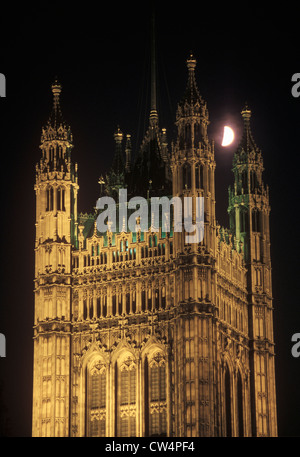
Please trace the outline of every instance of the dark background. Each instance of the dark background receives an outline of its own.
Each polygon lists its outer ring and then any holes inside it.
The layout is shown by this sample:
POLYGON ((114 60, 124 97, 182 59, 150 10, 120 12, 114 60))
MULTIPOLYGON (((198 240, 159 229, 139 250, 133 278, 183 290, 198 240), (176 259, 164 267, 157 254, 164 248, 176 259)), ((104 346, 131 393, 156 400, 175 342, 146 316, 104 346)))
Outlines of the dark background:
MULTIPOLYGON (((74 137, 73 161, 79 164, 79 211, 92 212, 99 193, 98 179, 111 163, 114 147, 113 134, 119 124, 124 134, 131 133, 134 150, 138 147, 147 126, 149 107, 149 47, 150 3, 97 3, 89 4, 44 2, 42 6, 30 4, 13 6, 1 15, 0 72, 5 73, 7 85, 6 98, 0 98, 1 133, 0 137, 1 263, 0 332, 6 335, 7 357, 0 359, 0 431, 6 436, 30 436, 32 399, 34 239, 35 233, 35 164, 39 161, 41 128, 47 121, 52 105, 51 85, 56 76, 62 85, 61 104, 64 117, 71 126, 74 137)), ((252 111, 251 127, 256 143, 262 150, 265 168, 264 180, 270 187, 271 227, 274 309, 274 327, 276 347, 276 376, 279 436, 300 436, 300 392, 300 360, 291 356, 292 334, 300 332, 298 247, 299 239, 298 216, 299 132, 300 98, 292 98, 292 74, 300 72, 299 41, 296 22, 300 12, 276 2, 271 7, 249 3, 203 6, 201 2, 185 2, 162 2, 156 7, 158 82, 158 103, 161 128, 166 126, 169 140, 175 139, 174 123, 177 103, 183 94, 187 79, 186 59, 192 49, 197 60, 196 75, 200 93, 207 102, 210 115, 209 136, 215 139, 217 208, 217 217, 221 225, 227 226, 228 185, 234 180, 231 170, 233 154, 241 134, 241 111, 247 101, 252 111), (224 124, 234 126, 237 140, 232 147, 225 149, 218 144, 224 124)))

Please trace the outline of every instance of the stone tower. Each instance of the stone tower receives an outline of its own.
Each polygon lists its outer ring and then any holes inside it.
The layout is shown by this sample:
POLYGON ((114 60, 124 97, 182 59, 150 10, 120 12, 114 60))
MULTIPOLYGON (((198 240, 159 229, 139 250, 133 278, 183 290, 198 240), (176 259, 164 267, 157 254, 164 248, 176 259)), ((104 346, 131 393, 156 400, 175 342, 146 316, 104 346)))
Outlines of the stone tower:
POLYGON ((275 381, 273 321, 272 291, 269 216, 270 212, 269 197, 269 190, 263 182, 263 160, 261 152, 254 142, 250 126, 251 111, 246 104, 241 114, 244 122, 243 135, 239 146, 235 154, 233 163, 234 185, 229 191, 229 206, 228 210, 231 230, 235 234, 237 241, 242 243, 247 277, 250 358, 252 434, 273 436, 277 434, 275 381))
POLYGON ((47 124, 42 130, 41 145, 42 158, 36 168, 36 181, 35 185, 36 201, 35 276, 34 355, 33 436, 48 436, 67 435, 69 423, 70 355, 71 337, 72 269, 72 249, 76 244, 77 212, 77 196, 78 188, 76 170, 71 162, 72 136, 70 129, 63 120, 60 108, 61 85, 56 82, 52 85, 53 99, 53 108, 47 124))
POLYGON ((193 202, 192 215, 194 225, 196 214, 196 197, 204 197, 204 238, 201 242, 186 243, 187 231, 174 233, 174 253, 176 258, 174 275, 176 286, 176 317, 174 321, 173 351, 175 380, 174 379, 175 401, 174 417, 176 434, 180 436, 213 436, 216 432, 215 412, 216 404, 216 305, 217 272, 215 267, 216 257, 216 234, 214 173, 215 167, 214 146, 208 137, 209 116, 206 104, 199 92, 195 78, 196 59, 191 54, 187 61, 188 79, 185 93, 177 108, 176 123, 178 131, 177 138, 172 150, 171 159, 173 195, 182 198, 191 197, 193 202))
POLYGON ((119 128, 114 134, 115 148, 111 169, 106 174, 101 170, 101 194, 113 198, 123 185, 130 196, 143 195, 149 206, 153 197, 167 197, 170 203, 191 198, 190 223, 197 222, 197 199, 202 198, 204 209, 203 236, 192 240, 187 226, 178 232, 175 207, 169 215, 170 231, 149 218, 147 230, 129 231, 123 222, 113 231, 98 232, 97 221, 100 211, 95 214, 77 214, 77 166, 71 163, 72 136, 61 115, 59 99, 61 87, 57 82, 52 86, 54 105, 49 121, 42 133, 41 145, 42 157, 36 169, 36 242, 34 354, 33 433, 38 436, 142 437, 147 436, 193 437, 204 436, 277 436, 272 309, 269 215, 268 191, 262 181, 262 156, 255 144, 250 129, 250 109, 243 109, 244 133, 234 157, 234 185, 229 191, 229 228, 220 227, 215 217, 215 170, 214 145, 208 134, 209 117, 206 103, 201 97, 196 82, 196 59, 191 54, 187 60, 187 86, 176 113, 177 136, 169 149, 165 129, 160 128, 156 102, 155 73, 152 68, 149 126, 139 150, 133 160, 130 134, 124 135, 119 128))

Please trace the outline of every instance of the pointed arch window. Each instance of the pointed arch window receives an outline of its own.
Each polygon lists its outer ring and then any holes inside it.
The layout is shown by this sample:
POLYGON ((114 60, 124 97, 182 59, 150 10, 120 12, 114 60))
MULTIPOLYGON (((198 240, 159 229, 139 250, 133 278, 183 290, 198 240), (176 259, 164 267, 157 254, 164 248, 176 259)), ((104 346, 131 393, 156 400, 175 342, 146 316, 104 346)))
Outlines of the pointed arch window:
POLYGON ((183 188, 186 189, 190 189, 191 187, 191 167, 189 164, 185 164, 182 168, 182 176, 183 188))
POLYGON ((130 314, 130 303, 131 299, 130 295, 130 291, 127 291, 126 296, 126 314, 130 314))
POLYGON ((243 189, 245 194, 249 193, 248 192, 248 178, 247 171, 245 170, 243 170, 241 176, 241 181, 242 189, 243 189))
POLYGON ((150 283, 148 286, 148 310, 151 311, 152 309, 152 288, 150 283))
POLYGON ((250 184, 251 192, 254 192, 256 188, 257 190, 259 187, 257 176, 257 174, 255 170, 251 170, 250 175, 250 184))
POLYGON ((194 135, 195 141, 194 139, 195 147, 199 146, 199 142, 201 141, 201 127, 199 123, 196 123, 194 126, 194 135))
POLYGON ((231 437, 232 435, 232 422, 231 401, 231 379, 229 369, 227 363, 226 366, 224 376, 224 395, 225 403, 224 401, 225 407, 225 436, 227 437, 231 437))
POLYGON ((260 226, 261 220, 260 222, 261 216, 261 214, 259 210, 258 209, 254 209, 253 211, 252 209, 252 231, 255 232, 259 232, 260 230, 260 226))
POLYGON ((115 316, 116 314, 116 313, 117 305, 116 307, 117 299, 116 292, 114 292, 112 296, 112 315, 115 316))
POLYGON ((116 391, 115 389, 116 397, 116 436, 123 437, 127 437, 136 436, 136 417, 137 413, 136 406, 136 364, 130 355, 120 364, 116 363, 116 391))
POLYGON ((57 210, 61 211, 65 211, 65 191, 64 187, 58 187, 57 192, 57 210))
POLYGON ((157 283, 155 290, 154 291, 154 303, 155 309, 159 309, 160 305, 160 289, 157 283))
POLYGON ((196 188, 202 189, 204 188, 203 175, 203 165, 201 164, 197 164, 195 168, 195 182, 196 188))
POLYGON ((87 436, 92 437, 105 437, 106 433, 106 365, 100 360, 96 360, 91 366, 87 368, 87 381, 86 404, 87 406, 86 410, 87 426, 87 436))
POLYGON ((146 292, 144 288, 141 292, 141 303, 142 311, 145 311, 146 309, 146 292))
POLYGON ((166 386, 166 364, 164 356, 159 352, 153 355, 149 360, 146 357, 145 364, 145 389, 146 393, 145 400, 145 414, 146 434, 150 436, 167 436, 167 409, 166 386))
POLYGON ((54 193, 54 191, 52 187, 50 185, 46 190, 46 211, 53 211, 54 193))
POLYGON ((242 380, 240 371, 238 369, 237 380, 237 416, 238 432, 238 436, 240 437, 244 437, 244 431, 243 410, 243 395, 242 380))
POLYGON ((249 219, 248 212, 247 208, 241 208, 240 213, 240 231, 243 232, 248 232, 249 230, 249 219))

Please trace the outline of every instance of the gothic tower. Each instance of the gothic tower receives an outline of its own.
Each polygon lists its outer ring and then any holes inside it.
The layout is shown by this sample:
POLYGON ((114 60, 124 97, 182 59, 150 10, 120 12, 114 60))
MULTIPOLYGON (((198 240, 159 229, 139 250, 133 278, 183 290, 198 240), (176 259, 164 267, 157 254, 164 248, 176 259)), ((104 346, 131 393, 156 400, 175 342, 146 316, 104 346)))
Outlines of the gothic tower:
MULTIPOLYGON (((92 214, 77 214, 77 165, 71 163, 72 135, 61 114, 59 97, 62 87, 56 82, 52 87, 54 101, 53 110, 41 138, 42 157, 36 168, 36 212, 33 436, 143 437, 148 436, 193 437, 213 436, 277 436, 272 310, 269 213, 269 195, 262 179, 263 164, 261 153, 255 145, 250 128, 251 111, 247 107, 243 110, 244 132, 233 161, 234 185, 229 191, 229 228, 220 227, 216 220, 214 145, 208 134, 209 117, 207 107, 199 92, 195 78, 196 60, 191 54, 187 60, 188 80, 185 93, 178 105, 176 117, 177 136, 169 149, 165 129, 160 129, 156 98, 155 70, 152 66, 150 114, 148 130, 134 161, 129 134, 125 138, 119 128, 115 133, 115 149, 110 170, 100 178, 101 196, 115 197, 123 185, 131 196, 143 196, 148 206, 152 197, 165 197, 174 211, 168 212, 170 231, 150 219, 145 230, 138 225, 132 231, 122 222, 114 230, 99 231, 97 222, 100 211, 92 214), (204 207, 204 220, 197 226, 204 207), (178 201, 181 209, 177 217, 178 201)), ((152 45, 152 64, 155 60, 152 45)))
POLYGON ((247 271, 247 282, 249 326, 250 361, 251 383, 251 404, 253 435, 272 436, 277 435, 274 354, 273 317, 271 271, 269 215, 270 211, 268 187, 264 184, 262 176, 263 170, 263 160, 261 152, 254 142, 250 126, 251 111, 246 104, 241 114, 244 122, 243 136, 234 157, 233 165, 234 179, 234 187, 229 190, 229 212, 231 230, 235 234, 237 241, 241 242, 247 271))
POLYGON ((72 247, 76 245, 77 215, 77 197, 78 187, 76 171, 71 161, 72 139, 70 128, 64 121, 61 113, 60 102, 61 85, 56 82, 52 85, 53 99, 53 108, 47 124, 42 130, 41 145, 42 157, 36 168, 36 181, 35 185, 36 201, 35 276, 34 359, 33 436, 62 436, 68 434, 69 420, 70 358, 71 339, 70 331, 72 291, 71 270, 72 247))
POLYGON ((215 306, 217 274, 215 269, 216 253, 215 188, 214 179, 215 164, 214 155, 214 146, 208 137, 209 116, 206 104, 199 92, 195 78, 196 59, 191 54, 187 61, 188 79, 186 90, 183 98, 178 105, 176 123, 178 130, 177 139, 172 149, 171 164, 172 171, 173 195, 179 197, 183 202, 183 213, 185 209, 185 198, 190 196, 192 203, 192 224, 195 224, 197 215, 196 198, 204 198, 204 236, 203 241, 195 231, 191 242, 187 242, 187 231, 179 232, 174 231, 174 249, 176 260, 175 282, 178 286, 175 300, 176 318, 174 325, 173 350, 175 379, 174 383, 176 408, 174 417, 177 436, 212 436, 216 433, 215 414, 215 366, 216 361, 215 332, 215 306))

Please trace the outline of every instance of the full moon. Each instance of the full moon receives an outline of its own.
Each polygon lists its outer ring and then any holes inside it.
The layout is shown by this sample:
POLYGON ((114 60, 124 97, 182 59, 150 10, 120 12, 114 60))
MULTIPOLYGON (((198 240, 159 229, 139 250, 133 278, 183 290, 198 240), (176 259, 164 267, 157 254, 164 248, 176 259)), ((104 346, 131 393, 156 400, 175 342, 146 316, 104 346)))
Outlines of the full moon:
POLYGON ((224 130, 222 144, 223 147, 229 146, 233 141, 234 139, 234 133, 232 129, 228 126, 224 126, 224 130))

